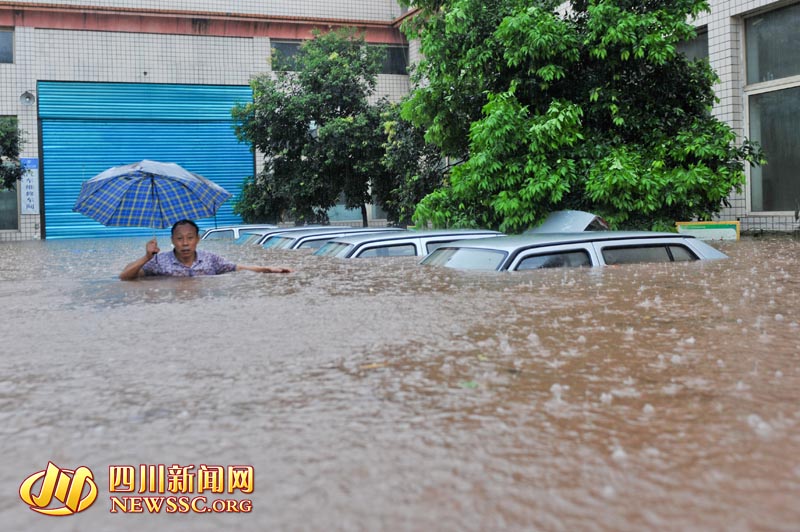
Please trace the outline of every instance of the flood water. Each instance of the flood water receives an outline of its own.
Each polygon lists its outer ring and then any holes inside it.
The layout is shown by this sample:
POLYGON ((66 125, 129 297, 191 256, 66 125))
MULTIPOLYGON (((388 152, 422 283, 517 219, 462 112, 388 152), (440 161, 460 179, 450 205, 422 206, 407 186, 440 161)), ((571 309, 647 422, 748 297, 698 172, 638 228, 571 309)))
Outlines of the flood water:
POLYGON ((144 238, 0 243, 0 442, 0 519, 2 530, 475 530, 729 530, 799 530, 800 521, 800 241, 788 237, 752 239, 714 244, 732 257, 725 261, 506 274, 465 272, 419 267, 414 259, 335 260, 296 252, 278 252, 213 241, 199 244, 240 263, 286 265, 297 270, 288 276, 241 272, 205 278, 116 280, 124 264, 144 254, 144 238), (112 513, 111 494, 109 488, 109 465, 252 465, 255 479, 252 494, 212 494, 216 497, 253 500, 248 513, 112 513), (18 494, 23 479, 46 468, 49 460, 65 469, 91 468, 98 487, 97 501, 85 511, 68 517, 47 517, 31 511, 18 494))

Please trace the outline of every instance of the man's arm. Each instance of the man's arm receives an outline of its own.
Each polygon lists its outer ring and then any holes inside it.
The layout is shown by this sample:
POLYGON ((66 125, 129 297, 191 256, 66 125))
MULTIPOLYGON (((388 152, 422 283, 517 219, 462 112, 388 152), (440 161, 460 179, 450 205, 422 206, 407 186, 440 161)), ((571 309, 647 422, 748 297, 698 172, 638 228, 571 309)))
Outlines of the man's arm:
POLYGON ((155 238, 147 242, 146 249, 146 254, 142 257, 128 264, 120 274, 119 277, 120 280, 133 280, 143 275, 142 267, 148 262, 160 251, 155 238))

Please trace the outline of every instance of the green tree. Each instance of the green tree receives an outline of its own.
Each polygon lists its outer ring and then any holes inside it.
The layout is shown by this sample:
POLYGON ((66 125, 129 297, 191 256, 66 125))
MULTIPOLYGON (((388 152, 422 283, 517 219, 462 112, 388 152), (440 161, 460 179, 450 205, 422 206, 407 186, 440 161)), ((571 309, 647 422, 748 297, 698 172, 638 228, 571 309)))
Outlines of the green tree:
POLYGON ((414 3, 422 10, 407 28, 410 37, 419 38, 423 57, 416 75, 428 81, 412 95, 403 115, 428 130, 428 138, 442 147, 445 154, 468 157, 465 163, 454 169, 447 185, 427 196, 416 209, 415 221, 437 225, 480 225, 515 233, 530 227, 552 210, 571 207, 598 212, 617 227, 671 228, 675 220, 707 219, 719 211, 732 190, 740 190, 744 180, 744 164, 761 162, 759 147, 746 141, 739 143, 730 127, 710 115, 715 98, 712 88, 716 78, 706 61, 691 62, 676 50, 677 43, 695 36, 694 28, 686 21, 709 8, 706 1, 694 0, 544 0, 423 0, 414 3))
POLYGON ((291 58, 292 71, 263 74, 252 80, 253 102, 233 108, 237 136, 264 154, 264 170, 244 184, 242 196, 234 209, 248 221, 273 220, 286 215, 298 223, 328 221, 327 212, 343 196, 347 208, 360 208, 365 226, 370 180, 384 170, 380 162, 385 135, 380 124, 380 112, 384 103, 370 104, 368 99, 373 94, 384 50, 366 46, 364 39, 352 30, 340 30, 323 34, 315 33, 314 38, 303 43, 298 53, 291 58))
POLYGON ((384 125, 387 136, 383 161, 387 171, 381 174, 379 179, 373 180, 372 189, 375 199, 387 213, 388 220, 397 225, 410 225, 417 205, 424 197, 443 185, 450 166, 438 147, 425 139, 424 131, 400 116, 400 105, 396 104, 388 108, 384 115, 384 125))
POLYGON ((24 173, 24 169, 20 163, 19 157, 23 146, 23 132, 19 130, 16 118, 12 117, 0 117, 0 190, 10 189, 14 189, 16 182, 21 179, 24 173))

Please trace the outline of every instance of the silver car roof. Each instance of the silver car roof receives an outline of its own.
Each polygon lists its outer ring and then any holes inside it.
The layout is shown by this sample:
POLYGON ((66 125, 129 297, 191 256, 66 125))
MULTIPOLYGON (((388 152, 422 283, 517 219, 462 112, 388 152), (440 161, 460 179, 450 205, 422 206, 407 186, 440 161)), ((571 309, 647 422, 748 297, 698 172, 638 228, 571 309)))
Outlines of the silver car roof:
POLYGON ((666 232, 636 231, 585 231, 573 233, 529 233, 521 235, 492 237, 483 239, 454 241, 442 247, 454 247, 492 249, 500 251, 512 252, 523 247, 534 247, 547 245, 564 244, 580 242, 597 242, 611 240, 662 238, 681 240, 686 237, 693 238, 692 236, 666 232))
POLYGON ((293 232, 311 229, 312 228, 318 229, 322 227, 330 227, 328 226, 305 226, 283 227, 276 227, 271 228, 251 229, 240 231, 240 234, 253 234, 264 235, 268 234, 273 235, 278 233, 289 232, 293 232))
POLYGON ((284 232, 291 233, 291 238, 300 238, 306 236, 323 235, 326 233, 347 233, 357 231, 370 231, 374 232, 390 230, 392 228, 383 227, 379 228, 373 227, 351 227, 348 225, 325 225, 321 227, 303 227, 300 231, 278 231, 277 233, 273 233, 272 236, 283 236, 284 232))
POLYGON ((206 231, 218 231, 236 229, 241 229, 239 230, 248 229, 276 228, 280 226, 273 224, 241 224, 237 225, 233 225, 221 226, 211 228, 207 228, 206 231))
POLYGON ((442 229, 440 230, 407 230, 382 233, 373 233, 349 236, 332 239, 331 242, 350 244, 355 245, 380 241, 387 241, 412 238, 424 238, 446 236, 444 237, 479 234, 494 235, 503 235, 499 231, 477 229, 442 229))

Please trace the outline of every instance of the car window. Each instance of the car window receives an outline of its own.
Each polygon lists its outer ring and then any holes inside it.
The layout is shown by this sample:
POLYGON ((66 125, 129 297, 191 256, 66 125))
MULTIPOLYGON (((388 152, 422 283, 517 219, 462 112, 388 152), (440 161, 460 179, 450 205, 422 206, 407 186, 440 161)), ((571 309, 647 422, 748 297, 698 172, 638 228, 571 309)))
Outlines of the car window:
POLYGON ((206 233, 203 237, 203 239, 211 239, 209 240, 218 239, 234 239, 234 230, 213 230, 215 231, 210 231, 206 233))
POLYGON ((359 253, 357 257, 362 258, 396 256, 416 256, 416 248, 414 244, 408 243, 410 244, 402 244, 382 246, 366 249, 359 253))
POLYGON ((592 264, 589 254, 584 250, 577 250, 573 251, 569 251, 536 255, 526 257, 521 260, 516 269, 519 270, 528 270, 548 268, 571 267, 590 267, 592 264))
POLYGON ((480 270, 497 270, 504 261, 507 253, 502 251, 488 249, 466 248, 441 247, 432 252, 420 262, 425 265, 445 266, 450 268, 480 270))
POLYGON ((322 247, 328 240, 322 239, 315 239, 313 240, 307 240, 301 243, 298 247, 300 249, 318 249, 322 247))
POLYGON ((318 249, 314 254, 322 256, 339 256, 345 254, 345 250, 352 247, 351 245, 344 243, 330 241, 318 249))
POLYGON ((678 261, 697 260, 696 256, 684 246, 676 245, 652 244, 650 245, 634 245, 622 247, 609 247, 603 248, 602 252, 604 260, 607 265, 641 263, 666 262, 678 261))
POLYGON ((236 239, 235 243, 244 245, 245 244, 249 244, 256 240, 260 239, 262 235, 251 233, 244 233, 240 232, 240 236, 236 239))
POLYGON ((670 245, 669 250, 672 255, 674 261, 678 262, 687 261, 691 261, 698 260, 698 257, 690 250, 686 247, 681 245, 670 245))
POLYGON ((279 249, 286 248, 294 240, 292 237, 280 236, 273 236, 264 241, 261 247, 268 248, 279 249))
POLYGON ((262 247, 267 248, 271 248, 276 246, 280 243, 281 239, 281 237, 276 236, 272 236, 268 238, 262 243, 262 247))
POLYGON ((427 243, 426 246, 427 253, 430 253, 435 250, 452 242, 453 242, 453 238, 445 241, 432 241, 427 243))

